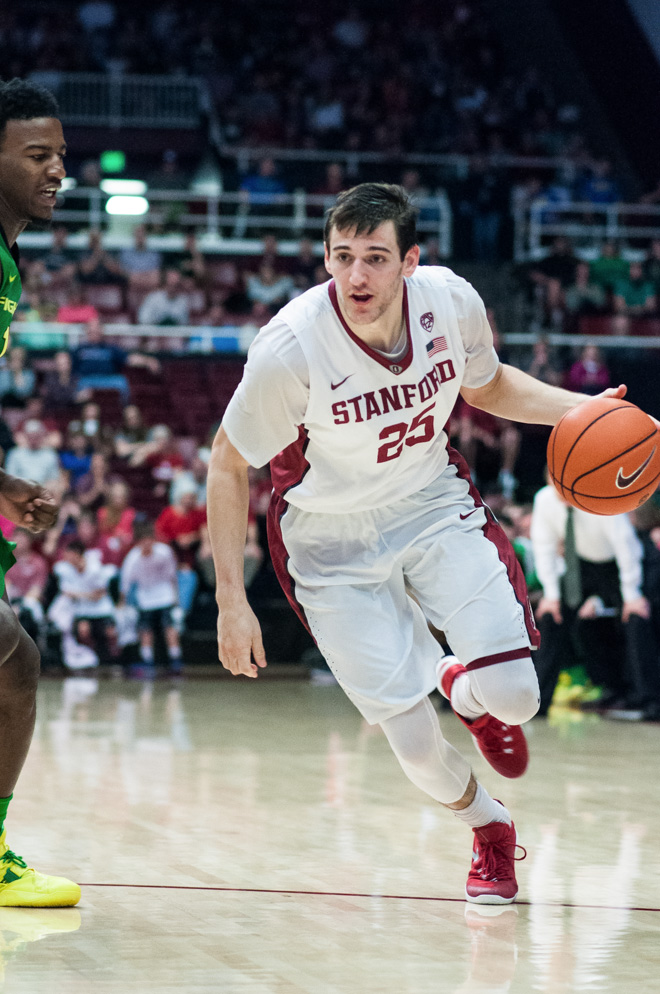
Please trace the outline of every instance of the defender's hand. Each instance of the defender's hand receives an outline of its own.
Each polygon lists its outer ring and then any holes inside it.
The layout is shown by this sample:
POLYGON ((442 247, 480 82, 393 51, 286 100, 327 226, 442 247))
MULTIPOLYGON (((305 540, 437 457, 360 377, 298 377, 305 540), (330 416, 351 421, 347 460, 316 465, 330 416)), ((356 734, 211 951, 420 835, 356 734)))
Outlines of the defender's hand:
POLYGON ((52 527, 58 517, 59 505, 52 493, 40 485, 5 473, 0 480, 0 513, 15 524, 33 533, 37 533, 52 527))
POLYGON ((218 616, 218 653, 221 664, 234 675, 245 675, 253 678, 257 677, 259 668, 267 666, 260 627, 256 617, 246 601, 238 605, 220 608, 218 616))

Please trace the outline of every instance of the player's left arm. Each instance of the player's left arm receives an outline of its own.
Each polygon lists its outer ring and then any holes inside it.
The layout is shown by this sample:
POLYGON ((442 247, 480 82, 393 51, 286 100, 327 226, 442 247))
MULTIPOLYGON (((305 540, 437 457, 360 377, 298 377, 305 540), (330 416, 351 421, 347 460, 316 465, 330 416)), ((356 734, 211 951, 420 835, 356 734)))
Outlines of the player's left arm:
POLYGON ((59 505, 52 493, 40 485, 12 475, 0 469, 0 513, 9 520, 33 533, 37 533, 50 528, 55 524, 59 510, 59 505))
MULTIPOLYGON (((515 367, 500 363, 494 376, 487 384, 477 388, 461 387, 461 394, 468 404, 497 416, 517 422, 553 425, 566 413, 584 401, 594 399, 588 395, 577 393, 539 381, 515 367)), ((597 396, 604 397, 623 398, 628 390, 624 384, 614 388, 609 388, 597 396)))

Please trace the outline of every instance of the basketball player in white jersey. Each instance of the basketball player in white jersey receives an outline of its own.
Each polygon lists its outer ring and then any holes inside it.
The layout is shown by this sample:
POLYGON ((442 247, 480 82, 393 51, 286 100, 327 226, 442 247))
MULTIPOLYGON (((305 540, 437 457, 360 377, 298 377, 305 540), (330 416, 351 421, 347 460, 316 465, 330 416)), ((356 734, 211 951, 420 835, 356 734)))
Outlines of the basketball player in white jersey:
MULTIPOLYGON (((437 685, 495 770, 507 777, 518 777, 527 769, 527 746, 520 726, 537 712, 540 692, 530 652, 538 641, 521 572, 507 539, 470 481, 465 463, 449 446, 443 429, 459 393, 472 405, 507 419, 553 425, 568 409, 589 398, 546 385, 498 361, 482 300, 467 282, 443 267, 420 267, 413 208, 401 187, 367 182, 341 194, 325 220, 326 267, 332 279, 292 300, 261 330, 250 350, 243 379, 228 407, 213 446, 208 481, 208 517, 217 577, 219 658, 232 673, 255 676, 266 663, 258 622, 247 602, 243 585, 243 559, 248 507, 248 465, 259 467, 270 461, 274 490, 269 513, 269 538, 274 566, 289 600, 311 632, 342 688, 370 723, 379 723, 407 777, 474 829, 474 853, 466 889, 469 902, 505 905, 517 894, 514 861, 516 834, 509 812, 476 781, 467 760, 445 741, 428 695, 437 685), (427 619, 445 634, 454 654, 446 657, 428 630, 427 619)), ((623 397, 625 386, 605 393, 623 397)))

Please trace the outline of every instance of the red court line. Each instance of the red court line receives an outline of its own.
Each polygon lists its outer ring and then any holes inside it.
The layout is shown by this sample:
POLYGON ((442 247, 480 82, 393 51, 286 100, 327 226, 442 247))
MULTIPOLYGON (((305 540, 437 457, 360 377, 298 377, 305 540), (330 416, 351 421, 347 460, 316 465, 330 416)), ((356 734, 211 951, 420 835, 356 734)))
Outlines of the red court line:
MULTIPOLYGON (((459 898, 417 895, 405 895, 352 892, 329 892, 309 890, 233 887, 190 885, 160 885, 121 883, 88 883, 80 883, 80 887, 101 888, 123 888, 237 893, 359 898, 372 899, 422 901, 448 903, 467 903, 464 897, 459 898)), ((513 902, 519 906, 541 906, 580 909, 615 910, 654 912, 660 912, 659 907, 603 905, 583 904, 567 902, 521 901, 513 902)))

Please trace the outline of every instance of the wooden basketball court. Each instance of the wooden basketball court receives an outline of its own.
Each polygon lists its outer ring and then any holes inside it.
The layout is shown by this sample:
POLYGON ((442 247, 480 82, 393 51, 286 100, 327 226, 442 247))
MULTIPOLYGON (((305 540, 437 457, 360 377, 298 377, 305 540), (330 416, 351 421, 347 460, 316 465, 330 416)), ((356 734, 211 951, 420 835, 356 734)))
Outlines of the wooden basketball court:
POLYGON ((660 870, 657 851, 660 794, 657 784, 660 731, 657 725, 616 723, 570 711, 528 725, 532 759, 528 774, 518 782, 499 779, 473 750, 469 734, 450 712, 440 715, 447 736, 466 751, 486 786, 510 807, 528 856, 519 866, 520 901, 502 909, 476 909, 462 897, 472 847, 470 830, 407 783, 379 730, 368 727, 338 689, 293 681, 186 680, 178 684, 72 679, 42 682, 37 732, 7 823, 10 846, 43 871, 67 874, 81 882, 83 895, 79 908, 49 911, 0 909, 0 960, 7 994, 203 994, 473 994, 660 991, 660 870))

